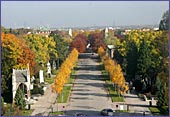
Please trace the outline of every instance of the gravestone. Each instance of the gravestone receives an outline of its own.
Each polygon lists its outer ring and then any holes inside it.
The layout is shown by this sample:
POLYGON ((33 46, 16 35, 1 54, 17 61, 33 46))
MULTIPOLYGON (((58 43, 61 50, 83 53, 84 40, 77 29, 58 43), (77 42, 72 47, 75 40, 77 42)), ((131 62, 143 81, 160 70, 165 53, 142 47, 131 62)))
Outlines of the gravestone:
POLYGON ((55 68, 56 70, 56 61, 54 59, 52 65, 54 70, 55 68))
POLYGON ((40 70, 39 73, 40 83, 43 83, 44 82, 43 71, 44 70, 40 70))
POLYGON ((47 64, 47 73, 49 79, 51 76, 51 66, 49 61, 47 64))
POLYGON ((113 58, 114 52, 114 45, 107 45, 107 49, 108 55, 112 58, 113 58))

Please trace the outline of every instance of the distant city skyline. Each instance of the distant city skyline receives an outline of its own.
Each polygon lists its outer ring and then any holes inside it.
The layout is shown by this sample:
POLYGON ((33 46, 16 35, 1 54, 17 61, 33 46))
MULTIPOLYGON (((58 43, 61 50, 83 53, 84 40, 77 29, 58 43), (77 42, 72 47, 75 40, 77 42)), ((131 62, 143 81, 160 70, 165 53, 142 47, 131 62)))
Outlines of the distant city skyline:
POLYGON ((158 25, 161 19, 164 12, 169 9, 169 1, 1 1, 1 25, 7 28, 14 28, 29 27, 34 28, 44 26, 51 28, 66 27, 79 27, 100 26, 112 26, 135 25, 158 25))

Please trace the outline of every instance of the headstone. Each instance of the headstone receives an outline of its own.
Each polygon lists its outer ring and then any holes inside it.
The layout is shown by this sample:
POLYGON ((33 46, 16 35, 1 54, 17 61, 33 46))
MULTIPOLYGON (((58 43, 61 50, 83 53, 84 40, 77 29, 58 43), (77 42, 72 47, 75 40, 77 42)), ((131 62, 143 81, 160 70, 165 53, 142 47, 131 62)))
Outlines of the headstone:
POLYGON ((124 107, 123 109, 124 105, 119 105, 119 109, 122 110, 124 110, 124 107))
POLYGON ((40 83, 44 82, 43 71, 44 70, 41 70, 39 71, 40 83))
POLYGON ((47 74, 49 78, 51 75, 51 66, 49 61, 47 64, 47 74))
POLYGON ((56 69, 56 63, 54 59, 53 62, 53 69, 56 69))
POLYGON ((30 90, 34 89, 33 88, 33 83, 31 83, 30 86, 30 90))

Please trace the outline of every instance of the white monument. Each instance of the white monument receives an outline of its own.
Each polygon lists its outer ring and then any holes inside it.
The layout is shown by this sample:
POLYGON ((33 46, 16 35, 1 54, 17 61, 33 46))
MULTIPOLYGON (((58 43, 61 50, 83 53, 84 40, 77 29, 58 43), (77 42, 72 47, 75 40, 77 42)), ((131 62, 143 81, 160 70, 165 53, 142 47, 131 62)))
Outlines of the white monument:
POLYGON ((107 51, 110 57, 113 58, 114 54, 114 45, 107 45, 107 51))
POLYGON ((30 99, 30 85, 31 85, 30 81, 30 77, 29 64, 28 67, 25 69, 13 69, 12 80, 12 87, 13 101, 13 103, 16 95, 17 89, 18 89, 20 85, 22 85, 26 86, 26 92, 25 97, 26 95, 26 100, 29 101, 30 99))
POLYGON ((53 69, 56 69, 56 63, 54 59, 53 61, 53 65, 52 63, 53 69))
POLYGON ((40 83, 43 83, 44 82, 43 71, 44 70, 40 70, 39 73, 40 83))
POLYGON ((109 37, 108 36, 108 31, 109 33, 107 26, 105 29, 105 38, 109 37))
POLYGON ((69 29, 69 34, 72 38, 72 29, 69 29))
POLYGON ((51 75, 51 66, 49 61, 47 64, 47 74, 49 78, 51 75))

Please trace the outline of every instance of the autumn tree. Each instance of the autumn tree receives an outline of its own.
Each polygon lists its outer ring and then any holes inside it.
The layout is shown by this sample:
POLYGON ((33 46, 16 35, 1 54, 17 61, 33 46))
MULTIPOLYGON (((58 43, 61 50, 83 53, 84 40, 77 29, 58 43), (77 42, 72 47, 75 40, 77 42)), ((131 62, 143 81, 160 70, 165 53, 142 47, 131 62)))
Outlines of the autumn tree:
POLYGON ((55 81, 54 79, 54 83, 50 86, 52 87, 52 91, 59 94, 62 92, 64 84, 67 82, 70 75, 71 71, 75 64, 78 58, 78 51, 75 49, 73 49, 66 59, 62 64, 57 75, 55 81))
POLYGON ((111 81, 113 82, 116 87, 116 84, 118 89, 117 90, 118 94, 122 94, 126 93, 128 89, 129 89, 127 83, 126 85, 125 80, 122 69, 121 70, 121 66, 114 61, 108 56, 107 57, 106 53, 102 47, 101 46, 98 50, 98 54, 99 54, 104 65, 105 66, 105 70, 109 73, 111 81))
POLYGON ((86 47, 88 42, 88 38, 83 34, 78 34, 73 40, 70 45, 70 50, 74 49, 75 47, 78 51, 78 52, 82 53, 86 51, 86 47))
POLYGON ((99 47, 102 46, 105 50, 106 48, 106 46, 104 42, 103 41, 104 35, 100 32, 101 33, 98 32, 96 33, 91 33, 88 37, 90 44, 90 46, 94 52, 97 52, 99 47))
POLYGON ((34 73, 33 69, 35 64, 35 58, 34 53, 26 44, 24 40, 19 38, 12 34, 6 34, 2 33, 2 77, 2 96, 6 98, 4 98, 6 102, 10 102, 12 98, 12 96, 10 100, 9 98, 8 100, 8 96, 10 99, 10 97, 12 93, 11 91, 12 87, 12 79, 11 81, 12 73, 12 69, 14 68, 16 69, 27 68, 27 64, 29 64, 29 68, 31 72, 31 75, 35 74, 34 73))
POLYGON ((24 38, 31 49, 35 54, 35 59, 37 63, 41 63, 40 62, 44 64, 48 62, 50 59, 50 55, 56 58, 57 56, 57 51, 55 50, 56 44, 52 37, 47 37, 35 34, 28 34, 30 35, 25 35, 24 38))

